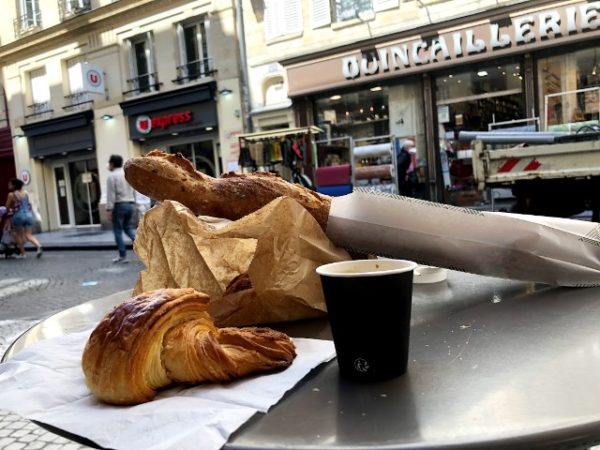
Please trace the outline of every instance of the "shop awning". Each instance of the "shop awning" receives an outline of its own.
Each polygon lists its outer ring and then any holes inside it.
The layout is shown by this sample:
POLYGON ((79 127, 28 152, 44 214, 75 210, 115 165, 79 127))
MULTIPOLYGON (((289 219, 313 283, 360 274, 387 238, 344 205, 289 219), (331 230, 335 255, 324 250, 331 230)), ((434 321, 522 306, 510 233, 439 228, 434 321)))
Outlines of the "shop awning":
POLYGON ((152 113, 156 111, 165 110, 195 103, 214 102, 216 82, 194 85, 185 88, 167 91, 124 101, 119 104, 125 115, 130 116, 152 113))
POLYGON ((319 134, 325 131, 315 126, 308 126, 310 127, 288 128, 260 132, 241 134, 238 137, 241 139, 249 140, 268 139, 266 138, 282 137, 301 134, 319 134))
POLYGON ((29 149, 30 157, 36 158, 82 150, 93 150, 95 147, 95 139, 92 121, 94 116, 93 111, 89 110, 83 112, 28 124, 21 127, 29 142, 29 149))

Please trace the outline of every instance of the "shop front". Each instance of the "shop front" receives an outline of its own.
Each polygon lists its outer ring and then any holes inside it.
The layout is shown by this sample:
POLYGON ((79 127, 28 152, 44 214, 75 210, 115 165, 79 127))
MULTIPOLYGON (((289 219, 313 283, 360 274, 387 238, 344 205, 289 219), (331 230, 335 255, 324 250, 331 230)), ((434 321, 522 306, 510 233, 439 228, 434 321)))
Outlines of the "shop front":
POLYGON ((37 160, 41 168, 42 176, 41 191, 38 197, 41 201, 45 199, 46 204, 44 209, 48 217, 48 223, 51 229, 66 227, 93 227, 100 226, 99 204, 101 195, 93 122, 94 115, 92 110, 75 114, 28 124, 21 127, 28 141, 30 159, 37 160))
POLYGON ((600 79, 597 40, 600 35, 600 2, 573 1, 563 2, 527 1, 527 10, 521 5, 497 8, 475 16, 426 26, 419 29, 357 43, 335 50, 293 58, 281 63, 286 67, 290 95, 301 119, 311 120, 306 111, 313 111, 313 122, 328 133, 321 138, 333 147, 349 139, 355 140, 391 136, 397 140, 408 139, 416 141, 416 165, 421 166, 426 187, 423 197, 468 206, 484 200, 476 190, 470 166, 471 144, 458 142, 459 131, 488 131, 500 128, 519 130, 565 130, 573 132, 583 125, 597 125, 600 108, 600 79))
POLYGON ((215 177, 222 172, 222 164, 219 157, 218 124, 216 103, 214 99, 215 85, 211 83, 136 99, 121 103, 121 107, 128 120, 129 139, 138 143, 143 154, 156 148, 172 153, 180 153, 192 162, 199 171, 215 177))

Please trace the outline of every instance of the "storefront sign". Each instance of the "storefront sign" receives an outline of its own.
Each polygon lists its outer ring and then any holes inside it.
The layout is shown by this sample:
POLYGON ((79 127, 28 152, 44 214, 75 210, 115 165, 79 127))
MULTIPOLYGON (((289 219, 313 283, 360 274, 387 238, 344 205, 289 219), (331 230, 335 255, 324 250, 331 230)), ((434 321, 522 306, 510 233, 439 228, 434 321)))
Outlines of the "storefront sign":
POLYGON ((29 185, 31 181, 31 176, 29 171, 25 169, 21 171, 21 179, 25 185, 29 185))
POLYGON ((93 179, 92 178, 92 173, 90 172, 85 172, 81 174, 81 182, 84 184, 88 184, 92 183, 93 179))
POLYGON ((348 54, 329 57, 307 63, 298 63, 287 67, 290 95, 296 95, 328 87, 343 86, 349 82, 384 78, 401 74, 414 73, 458 63, 470 62, 491 57, 534 50, 564 42, 586 39, 591 32, 600 31, 600 1, 577 3, 509 16, 501 21, 486 21, 462 28, 438 34, 427 39, 422 36, 409 37, 400 41, 378 45, 367 51, 358 50, 348 54))
POLYGON ((159 129, 164 130, 172 125, 182 124, 190 122, 194 119, 191 111, 186 111, 184 112, 179 112, 157 116, 141 115, 135 119, 135 126, 137 131, 142 134, 148 135, 155 129, 159 129))
POLYGON ((167 109, 163 109, 153 112, 133 115, 129 116, 129 133, 131 139, 148 139, 196 130, 206 132, 218 126, 216 110, 216 104, 213 102, 201 102, 167 109))
POLYGON ((84 91, 92 93, 104 94, 105 92, 104 74, 102 69, 98 65, 89 63, 84 63, 80 65, 82 69, 83 89, 84 91))

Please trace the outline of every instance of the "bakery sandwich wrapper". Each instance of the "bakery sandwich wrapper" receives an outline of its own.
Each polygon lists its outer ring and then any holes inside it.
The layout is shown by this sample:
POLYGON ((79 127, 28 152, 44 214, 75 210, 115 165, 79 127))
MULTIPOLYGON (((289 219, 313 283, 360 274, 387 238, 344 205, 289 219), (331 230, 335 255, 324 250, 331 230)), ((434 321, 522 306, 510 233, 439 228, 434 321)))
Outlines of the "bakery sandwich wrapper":
POLYGON ((351 194, 333 199, 327 226, 327 235, 335 244, 348 250, 388 257, 413 260, 422 264, 495 277, 531 281, 563 286, 588 287, 600 285, 600 227, 598 223, 570 219, 481 211, 382 193, 378 194, 357 191, 351 194))

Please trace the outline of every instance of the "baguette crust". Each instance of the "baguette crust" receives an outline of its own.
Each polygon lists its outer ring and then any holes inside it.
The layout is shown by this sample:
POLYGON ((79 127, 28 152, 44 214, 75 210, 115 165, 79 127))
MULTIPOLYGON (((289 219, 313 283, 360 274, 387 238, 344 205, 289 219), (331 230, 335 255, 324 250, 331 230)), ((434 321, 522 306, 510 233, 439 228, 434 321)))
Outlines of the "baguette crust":
POLYGON ((194 213, 235 220, 245 216, 261 208, 278 197, 287 196, 296 200, 315 218, 322 228, 326 228, 331 202, 331 198, 298 185, 289 183, 279 177, 269 173, 237 174, 231 172, 219 178, 214 178, 195 170, 192 163, 179 154, 169 154, 159 150, 153 150, 145 156, 132 158, 125 163, 124 169, 126 179, 133 188, 141 193, 159 201, 168 200, 175 200, 190 208, 194 213))

